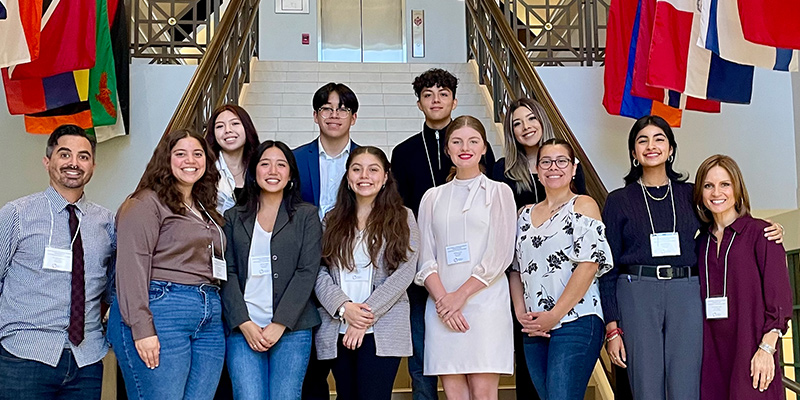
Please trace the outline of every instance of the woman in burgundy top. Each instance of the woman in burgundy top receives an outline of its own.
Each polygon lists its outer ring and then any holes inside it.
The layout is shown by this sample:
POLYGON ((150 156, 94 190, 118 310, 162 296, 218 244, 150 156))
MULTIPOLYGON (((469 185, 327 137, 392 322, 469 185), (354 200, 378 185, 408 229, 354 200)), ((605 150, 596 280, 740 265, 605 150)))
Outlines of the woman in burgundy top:
POLYGON ((728 156, 716 155, 704 161, 699 168, 693 195, 699 218, 706 224, 696 240, 699 251, 701 294, 704 298, 703 355, 701 374, 701 400, 785 399, 785 393, 782 384, 777 351, 780 337, 787 329, 792 310, 792 295, 783 246, 764 237, 763 231, 770 223, 751 217, 748 194, 738 164, 728 156))

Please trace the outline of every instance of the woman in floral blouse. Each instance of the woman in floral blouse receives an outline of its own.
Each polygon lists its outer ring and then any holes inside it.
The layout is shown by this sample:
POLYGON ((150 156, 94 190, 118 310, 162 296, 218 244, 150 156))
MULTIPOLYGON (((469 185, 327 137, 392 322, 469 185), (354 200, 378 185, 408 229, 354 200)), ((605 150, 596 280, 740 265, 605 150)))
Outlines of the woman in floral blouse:
POLYGON ((604 327, 597 278, 612 267, 611 253, 605 238, 605 230, 597 203, 590 197, 575 194, 572 183, 576 172, 574 152, 567 142, 559 139, 551 139, 542 144, 538 154, 537 174, 546 191, 545 201, 523 208, 518 218, 515 265, 509 281, 516 316, 527 335, 524 339, 524 349, 530 375, 541 399, 583 399, 587 384, 603 343, 604 327))

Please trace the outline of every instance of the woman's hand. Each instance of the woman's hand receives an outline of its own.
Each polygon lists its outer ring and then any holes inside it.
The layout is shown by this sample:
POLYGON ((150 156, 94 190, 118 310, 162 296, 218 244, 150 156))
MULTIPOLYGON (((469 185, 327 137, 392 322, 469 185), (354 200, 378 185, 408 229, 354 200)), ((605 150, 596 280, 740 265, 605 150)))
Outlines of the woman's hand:
POLYGON ((775 362, 772 355, 760 349, 757 349, 751 361, 750 366, 753 388, 762 392, 766 390, 775 377, 775 362))
POLYGON ((551 311, 544 311, 540 312, 531 312, 527 313, 534 319, 530 329, 523 329, 523 332, 529 333, 529 336, 535 336, 550 337, 549 333, 555 326, 559 322, 561 318, 551 311))
POLYGON ((626 368, 626 353, 622 336, 618 336, 611 340, 606 342, 606 349, 612 363, 622 368, 626 368))
POLYGON ((465 332, 470 329, 469 325, 466 320, 461 311, 456 311, 447 318, 442 321, 452 330, 458 332, 465 332))
POLYGON ((466 297, 458 290, 454 292, 447 293, 437 300, 435 303, 437 313, 442 320, 445 321, 449 320, 454 313, 461 311, 466 302, 466 297))
POLYGON ((285 331, 286 327, 283 325, 278 323, 272 322, 265 327, 261 332, 261 336, 265 341, 265 347, 268 349, 274 346, 278 342, 282 335, 285 331))
POLYGON ((347 324, 357 329, 365 329, 374 323, 374 315, 372 314, 370 306, 365 303, 346 302, 344 305, 345 307, 345 312, 343 316, 347 324))
POLYGON ((249 320, 239 325, 238 327, 243 334, 249 346, 253 351, 260 352, 264 352, 268 350, 268 347, 266 347, 266 339, 263 338, 261 334, 261 328, 256 324, 252 321, 249 320))
POLYGON ((366 329, 355 328, 351 325, 349 325, 343 337, 343 345, 347 348, 351 350, 355 350, 362 345, 366 329))
POLYGON ((526 329, 530 331, 534 330, 534 317, 529 312, 525 312, 523 309, 519 311, 515 311, 515 315, 517 319, 523 328, 522 332, 526 332, 526 329))
POLYGON ((135 347, 140 357, 149 369, 154 369, 159 366, 160 343, 156 334, 155 335, 135 340, 135 347))
POLYGON ((764 235, 768 240, 773 241, 779 244, 783 242, 784 229, 782 225, 775 223, 768 219, 764 220, 771 224, 771 225, 763 229, 765 233, 764 235))

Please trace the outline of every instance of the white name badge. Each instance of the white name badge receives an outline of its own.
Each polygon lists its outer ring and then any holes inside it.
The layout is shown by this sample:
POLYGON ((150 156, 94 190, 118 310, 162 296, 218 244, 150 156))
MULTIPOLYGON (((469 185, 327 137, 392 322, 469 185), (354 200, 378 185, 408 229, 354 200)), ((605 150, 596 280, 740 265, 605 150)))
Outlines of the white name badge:
POLYGON ((212 256, 213 278, 225 281, 227 280, 227 266, 225 261, 221 259, 212 256))
POLYGON ((43 262, 42 269, 66 272, 72 272, 72 251, 70 250, 61 249, 50 247, 46 247, 43 262))
POLYGON ((256 256, 250 258, 250 264, 251 272, 253 276, 262 276, 271 274, 271 260, 269 256, 256 256))
POLYGON ((368 282, 370 278, 369 271, 365 268, 358 268, 351 272, 346 272, 342 278, 347 282, 368 282))
POLYGON ((446 247, 446 252, 447 264, 451 265, 470 261, 469 244, 465 242, 463 243, 452 245, 446 247))
POLYGON ((705 299, 706 311, 706 319, 728 319, 728 297, 713 297, 705 299))
POLYGON ((651 251, 653 257, 674 256, 680 256, 680 249, 679 234, 676 232, 666 232, 662 233, 655 233, 650 235, 651 251))

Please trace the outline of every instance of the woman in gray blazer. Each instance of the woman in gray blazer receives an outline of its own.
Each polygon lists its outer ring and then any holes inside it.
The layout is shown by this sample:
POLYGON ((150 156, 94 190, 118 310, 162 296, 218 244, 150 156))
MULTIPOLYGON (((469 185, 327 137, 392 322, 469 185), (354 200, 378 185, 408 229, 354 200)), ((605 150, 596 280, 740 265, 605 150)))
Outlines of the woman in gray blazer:
POLYGON ((226 255, 228 278, 221 291, 224 316, 230 331, 227 341, 226 359, 236 399, 300 399, 302 383, 311 350, 312 328, 320 323, 319 315, 310 299, 320 265, 321 245, 321 226, 315 207, 301 200, 297 166, 291 150, 283 142, 267 140, 260 145, 248 164, 243 195, 239 200, 239 204, 225 212, 226 255))
POLYGON ((404 206, 390 171, 390 164, 383 151, 375 147, 365 146, 352 151, 347 161, 347 171, 341 182, 335 207, 326 215, 323 239, 323 264, 318 274, 315 288, 316 294, 323 308, 320 312, 322 323, 315 336, 318 360, 334 359, 332 370, 339 399, 390 399, 393 385, 401 358, 412 355, 408 299, 406 290, 412 282, 416 269, 419 232, 412 212, 404 206))

